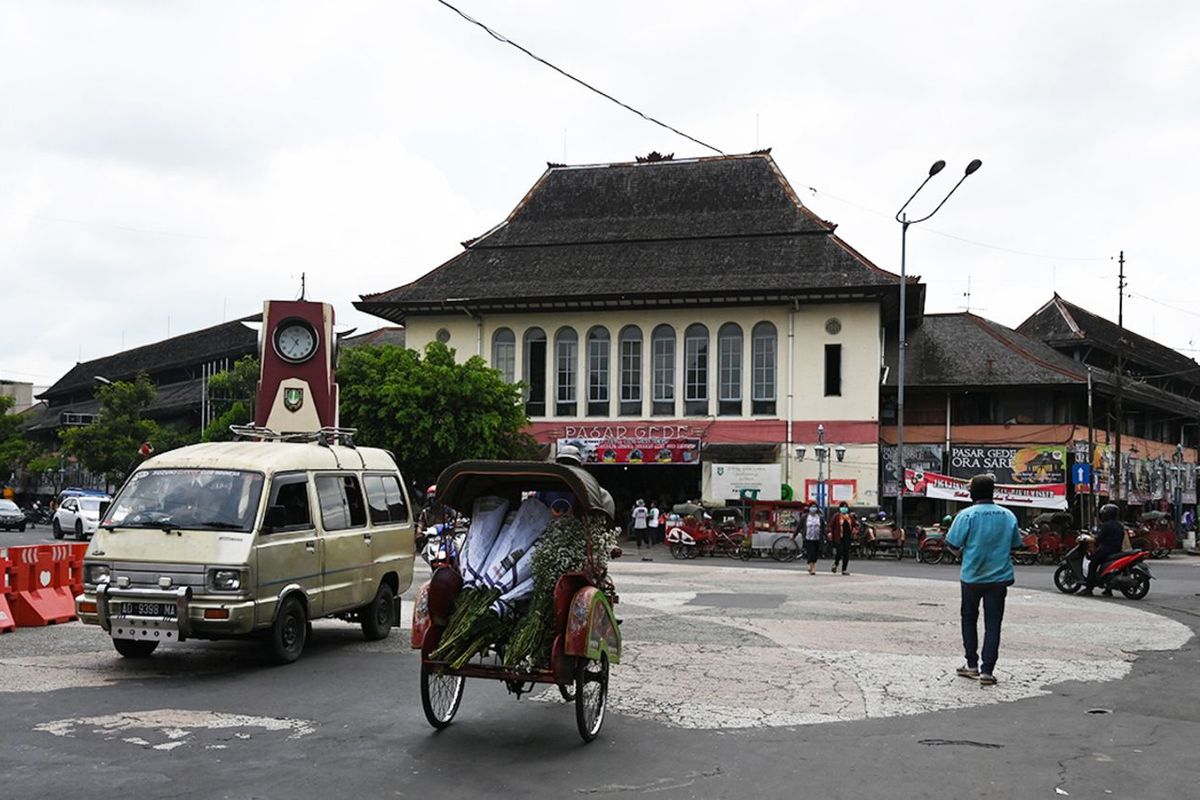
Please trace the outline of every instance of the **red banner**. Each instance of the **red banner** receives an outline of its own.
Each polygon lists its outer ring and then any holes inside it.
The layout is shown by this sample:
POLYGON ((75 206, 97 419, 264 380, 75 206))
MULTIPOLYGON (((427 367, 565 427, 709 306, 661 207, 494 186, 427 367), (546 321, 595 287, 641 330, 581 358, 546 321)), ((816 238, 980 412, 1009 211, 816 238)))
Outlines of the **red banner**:
MULTIPOLYGON (((1051 484, 995 484, 994 501, 1002 505, 1059 510, 1067 510, 1066 483, 1051 484)), ((970 503, 969 480, 926 471, 905 469, 905 494, 970 503)))
POLYGON ((560 438, 557 446, 572 445, 580 449, 586 464, 699 464, 701 440, 697 438, 648 438, 610 438, 606 439, 584 438, 560 438))

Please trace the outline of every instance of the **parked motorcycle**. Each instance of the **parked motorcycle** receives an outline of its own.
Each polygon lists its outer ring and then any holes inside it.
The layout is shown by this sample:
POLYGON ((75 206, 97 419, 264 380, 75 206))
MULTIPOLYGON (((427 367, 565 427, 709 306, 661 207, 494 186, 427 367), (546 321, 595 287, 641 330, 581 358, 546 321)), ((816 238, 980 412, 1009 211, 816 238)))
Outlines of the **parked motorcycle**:
MULTIPOLYGON (((1145 561, 1151 557, 1149 552, 1140 550, 1119 552, 1100 567, 1096 587, 1107 590, 1119 589, 1126 598, 1136 600, 1144 598, 1149 592, 1150 582, 1153 578, 1145 561)), ((1092 537, 1081 533, 1076 544, 1064 557, 1054 576, 1054 582, 1059 591, 1072 595, 1085 587, 1088 565, 1088 552, 1092 537)))

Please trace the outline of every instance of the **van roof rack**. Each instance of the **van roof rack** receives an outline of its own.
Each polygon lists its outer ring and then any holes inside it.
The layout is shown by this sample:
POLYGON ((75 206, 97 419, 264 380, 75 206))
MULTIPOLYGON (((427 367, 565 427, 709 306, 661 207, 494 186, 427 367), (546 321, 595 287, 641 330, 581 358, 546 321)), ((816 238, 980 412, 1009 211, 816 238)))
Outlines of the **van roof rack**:
POLYGON ((301 442, 314 442, 323 446, 340 445, 353 448, 355 445, 353 437, 358 433, 356 428, 326 426, 315 431, 299 432, 278 432, 266 427, 248 424, 246 425, 230 425, 229 429, 235 436, 237 440, 246 441, 301 442))

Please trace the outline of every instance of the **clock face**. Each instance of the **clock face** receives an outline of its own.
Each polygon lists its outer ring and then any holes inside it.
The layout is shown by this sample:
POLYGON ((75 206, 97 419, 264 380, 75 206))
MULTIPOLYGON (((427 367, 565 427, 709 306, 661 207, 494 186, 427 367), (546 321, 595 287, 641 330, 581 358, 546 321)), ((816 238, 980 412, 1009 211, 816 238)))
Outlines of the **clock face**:
POLYGON ((315 332, 307 323, 296 321, 290 321, 282 324, 277 328, 275 335, 275 349, 279 356, 285 360, 294 363, 304 362, 315 353, 317 345, 317 338, 315 332))

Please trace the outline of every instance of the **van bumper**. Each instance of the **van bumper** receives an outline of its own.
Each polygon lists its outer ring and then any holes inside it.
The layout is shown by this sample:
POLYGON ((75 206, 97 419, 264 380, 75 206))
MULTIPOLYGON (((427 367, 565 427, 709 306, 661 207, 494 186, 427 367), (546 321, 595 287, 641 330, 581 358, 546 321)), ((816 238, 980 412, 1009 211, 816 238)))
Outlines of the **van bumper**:
POLYGON ((76 598, 76 610, 81 622, 98 626, 114 637, 185 641, 189 638, 224 638, 245 635, 254 630, 255 602, 252 598, 205 595, 193 595, 190 588, 170 590, 119 588, 105 584, 76 598), (124 613, 126 603, 155 603, 173 607, 174 613, 160 616, 144 616, 124 613))

